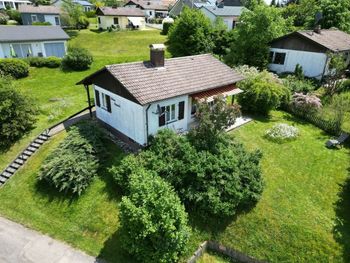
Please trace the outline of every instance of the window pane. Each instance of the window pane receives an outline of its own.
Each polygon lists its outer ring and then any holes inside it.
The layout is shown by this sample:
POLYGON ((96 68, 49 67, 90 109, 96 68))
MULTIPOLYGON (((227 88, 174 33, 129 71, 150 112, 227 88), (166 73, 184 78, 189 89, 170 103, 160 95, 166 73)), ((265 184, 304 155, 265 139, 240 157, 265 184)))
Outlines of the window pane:
POLYGON ((171 107, 171 120, 174 120, 175 118, 175 105, 174 103, 171 107))
POLYGON ((278 64, 283 65, 285 61, 285 59, 286 53, 277 53, 276 51, 275 55, 274 64, 278 64))
POLYGON ((170 106, 166 106, 166 121, 169 121, 170 119, 170 106))

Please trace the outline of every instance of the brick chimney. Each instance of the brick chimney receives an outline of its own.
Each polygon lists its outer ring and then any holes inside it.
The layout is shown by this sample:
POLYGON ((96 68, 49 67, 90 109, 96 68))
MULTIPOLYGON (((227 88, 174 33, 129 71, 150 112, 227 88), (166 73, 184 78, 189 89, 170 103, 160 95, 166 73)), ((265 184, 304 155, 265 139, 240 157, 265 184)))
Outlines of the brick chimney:
POLYGON ((165 48, 164 44, 151 44, 150 47, 150 60, 153 66, 156 67, 164 67, 164 62, 165 48))

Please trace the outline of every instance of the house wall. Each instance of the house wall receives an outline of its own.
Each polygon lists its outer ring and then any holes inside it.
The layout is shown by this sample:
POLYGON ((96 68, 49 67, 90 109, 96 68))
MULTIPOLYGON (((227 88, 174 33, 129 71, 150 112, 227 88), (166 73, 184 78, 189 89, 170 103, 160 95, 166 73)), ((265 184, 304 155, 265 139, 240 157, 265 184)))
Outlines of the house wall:
POLYGON ((18 42, 0 43, 0 58, 7 58, 11 57, 10 52, 10 45, 13 44, 19 44, 17 43, 24 44, 30 44, 31 46, 32 52, 32 56, 37 57, 35 56, 39 56, 39 53, 42 53, 42 57, 46 57, 46 54, 44 44, 47 43, 64 43, 65 47, 65 50, 67 50, 67 46, 66 41, 58 40, 56 41, 47 41, 37 42, 39 41, 33 42, 18 42))
MULTIPOLYGON (((222 16, 223 21, 227 27, 228 31, 229 30, 233 29, 233 21, 238 21, 238 17, 232 16, 222 16)), ((200 9, 211 21, 213 24, 216 20, 217 16, 215 15, 211 12, 204 8, 200 8, 200 9)))
POLYGON ((50 22, 52 26, 53 25, 56 25, 55 18, 56 17, 60 18, 59 17, 58 13, 57 15, 45 14, 47 15, 41 14, 36 14, 22 13, 21 16, 23 24, 24 25, 30 25, 35 21, 32 21, 32 15, 36 15, 37 19, 37 22, 50 22))
POLYGON ((56 26, 56 22, 55 17, 58 17, 59 21, 59 26, 61 23, 60 24, 60 19, 59 15, 44 15, 45 22, 50 22, 52 26, 53 25, 56 26))
POLYGON ((302 66, 305 76, 310 77, 321 79, 327 63, 327 55, 323 53, 295 50, 272 48, 270 48, 270 51, 286 53, 284 65, 274 64, 269 64, 269 69, 277 73, 290 72, 294 72, 296 65, 298 64, 302 66))
MULTIPOLYGON (((148 131, 149 135, 154 135, 161 129, 168 128, 173 130, 176 132, 183 132, 188 130, 188 123, 189 115, 188 107, 189 99, 188 95, 183 95, 185 96, 181 96, 161 101, 152 103, 148 111, 148 131), (176 120, 172 122, 168 123, 161 127, 159 127, 159 123, 158 106, 160 107, 172 105, 175 104, 175 116, 176 120), (179 107, 178 105, 180 101, 185 101, 184 109, 185 109, 184 113, 184 117, 182 120, 178 120, 179 107)), ((146 109, 149 105, 144 105, 144 112, 146 115, 146 109)))
MULTIPOLYGON (((125 16, 98 16, 99 20, 100 18, 99 28, 105 29, 105 30, 113 25, 114 25, 114 18, 118 18, 119 27, 122 29, 126 29, 129 24, 129 21, 127 17, 125 16)), ((140 28, 141 30, 145 28, 145 19, 146 18, 142 17, 142 24, 140 28)))
MULTIPOLYGON (((147 142, 145 140, 146 137, 145 132, 144 107, 138 104, 113 93, 94 84, 94 89, 98 91, 100 96, 100 101, 102 102, 102 93, 110 96, 111 100, 111 113, 102 107, 102 103, 101 102, 101 107, 96 106, 96 114, 97 118, 101 120, 120 132, 124 134, 138 143, 142 145, 147 142)), ((95 99, 95 106, 96 104, 96 97, 95 99)))

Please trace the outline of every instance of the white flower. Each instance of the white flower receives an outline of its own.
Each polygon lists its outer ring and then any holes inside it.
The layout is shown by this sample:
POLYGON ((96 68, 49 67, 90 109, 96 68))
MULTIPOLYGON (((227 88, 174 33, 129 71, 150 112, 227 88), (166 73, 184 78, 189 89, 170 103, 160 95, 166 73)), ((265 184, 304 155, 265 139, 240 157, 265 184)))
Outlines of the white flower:
POLYGON ((299 131, 296 127, 281 123, 274 125, 270 130, 269 128, 266 132, 266 136, 271 139, 281 141, 294 139, 299 135, 299 131))

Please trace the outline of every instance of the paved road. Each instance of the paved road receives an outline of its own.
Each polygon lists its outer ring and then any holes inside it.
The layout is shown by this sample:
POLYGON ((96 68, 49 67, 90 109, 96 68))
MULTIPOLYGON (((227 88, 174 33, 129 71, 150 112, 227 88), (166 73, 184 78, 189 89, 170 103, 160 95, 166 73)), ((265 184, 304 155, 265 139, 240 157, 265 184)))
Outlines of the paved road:
POLYGON ((3 263, 98 263, 102 262, 75 249, 63 243, 41 234, 37 232, 26 228, 21 225, 0 217, 0 262, 3 263))

